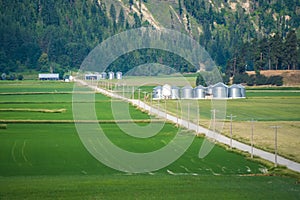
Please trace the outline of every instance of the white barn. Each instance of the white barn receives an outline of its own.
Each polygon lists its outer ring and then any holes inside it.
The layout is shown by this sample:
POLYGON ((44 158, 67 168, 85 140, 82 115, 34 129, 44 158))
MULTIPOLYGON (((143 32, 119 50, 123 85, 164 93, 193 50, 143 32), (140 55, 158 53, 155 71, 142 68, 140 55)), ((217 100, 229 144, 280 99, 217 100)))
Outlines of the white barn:
POLYGON ((39 74, 38 76, 39 80, 59 80, 59 74, 57 73, 46 73, 44 74, 39 74))

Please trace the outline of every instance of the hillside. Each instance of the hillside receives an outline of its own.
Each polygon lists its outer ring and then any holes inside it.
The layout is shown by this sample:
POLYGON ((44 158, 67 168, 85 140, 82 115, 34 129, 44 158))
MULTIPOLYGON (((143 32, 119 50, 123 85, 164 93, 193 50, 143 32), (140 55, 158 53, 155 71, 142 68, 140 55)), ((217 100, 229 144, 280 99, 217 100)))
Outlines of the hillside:
MULTIPOLYGON (((269 70, 265 71, 260 71, 260 75, 261 74, 267 77, 274 76, 282 76, 283 78, 284 87, 285 86, 299 86, 300 84, 300 71, 288 70, 269 70)), ((250 75, 251 75, 256 73, 253 71, 248 71, 247 73, 250 75)))
MULTIPOLYGON (((72 0, 68 1, 58 0, 45 0, 35 1, 31 0, 19 1, 0 0, 0 44, 0 73, 12 74, 26 71, 51 72, 58 72, 62 75, 70 70, 77 70, 85 57, 94 47, 105 39, 119 32, 142 26, 151 26, 157 29, 163 28, 175 29, 191 36, 205 48, 227 76, 243 73, 247 70, 292 69, 300 69, 300 32, 299 28, 300 18, 300 2, 296 0, 271 0, 267 1, 257 0, 253 1, 245 0, 212 0, 208 1, 200 0, 100 0, 84 1, 72 0)), ((171 63, 169 60, 170 54, 158 51, 135 51, 131 56, 125 56, 111 65, 110 69, 126 72, 132 67, 142 63, 158 62, 175 68, 182 72, 196 71, 195 67, 176 57, 171 63)))

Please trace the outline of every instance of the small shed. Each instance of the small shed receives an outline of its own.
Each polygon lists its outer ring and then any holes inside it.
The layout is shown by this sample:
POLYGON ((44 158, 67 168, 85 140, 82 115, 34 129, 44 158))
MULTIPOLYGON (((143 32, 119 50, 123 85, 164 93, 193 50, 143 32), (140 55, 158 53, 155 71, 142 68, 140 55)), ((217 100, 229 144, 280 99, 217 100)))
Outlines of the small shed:
POLYGON ((176 86, 172 86, 171 89, 171 99, 179 99, 180 97, 180 88, 176 86))
POLYGON ((59 80, 59 74, 57 73, 46 73, 44 74, 39 74, 38 76, 39 80, 59 80))
POLYGON ((161 99, 162 97, 162 86, 158 86, 154 88, 153 89, 153 99, 161 99))
POLYGON ((218 83, 213 86, 212 87, 212 92, 213 98, 220 99, 224 99, 228 98, 228 86, 223 83, 220 82, 218 83))
POLYGON ((199 99, 204 99, 206 95, 206 88, 200 85, 194 88, 194 98, 199 99))
POLYGON ((192 99, 193 97, 193 88, 189 85, 186 86, 181 89, 181 98, 184 99, 192 99))
POLYGON ((118 71, 117 73, 116 71, 116 77, 118 80, 122 79, 122 72, 118 71))
POLYGON ((166 99, 170 99, 171 97, 171 85, 167 84, 166 84, 162 86, 162 98, 166 99))

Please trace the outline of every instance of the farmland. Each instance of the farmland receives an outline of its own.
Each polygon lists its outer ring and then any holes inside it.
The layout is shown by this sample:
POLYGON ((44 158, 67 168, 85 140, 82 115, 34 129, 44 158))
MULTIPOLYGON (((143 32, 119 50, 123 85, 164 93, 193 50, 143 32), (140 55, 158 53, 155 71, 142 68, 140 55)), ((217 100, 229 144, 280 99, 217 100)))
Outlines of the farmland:
MULTIPOLYGON (((10 119, 6 129, 0 129, 0 199, 31 199, 36 198, 51 199, 55 198, 68 199, 101 199, 105 198, 130 199, 142 199, 157 198, 161 199, 188 198, 204 198, 213 199, 222 197, 232 199, 282 198, 299 199, 300 186, 295 178, 276 176, 266 176, 267 168, 271 174, 275 172, 269 163, 263 164, 250 159, 248 155, 243 155, 229 150, 222 146, 216 145, 210 154, 202 160, 197 157, 203 138, 197 136, 185 154, 173 163, 157 171, 147 174, 131 174, 117 171, 106 166, 95 159, 85 148, 81 142, 73 122, 72 105, 72 83, 48 82, 31 81, 26 82, 4 82, 0 84, 0 116, 1 124, 10 119), (55 120, 54 124, 33 122, 19 123, 18 120, 55 120), (65 109, 61 112, 41 112, 34 109, 47 109, 52 110, 65 109), (59 123, 60 120, 70 120, 70 123, 59 123), (20 92, 28 92, 24 95, 20 92)), ((112 122, 111 99, 100 94, 95 94, 96 115, 99 120, 107 120, 108 122, 100 125, 112 142, 121 148, 134 152, 150 152, 161 148, 172 139, 179 130, 174 124, 164 123, 161 131, 156 135, 147 139, 133 138, 122 131, 116 123, 112 122)), ((210 101, 199 102, 204 125, 210 118, 210 101)), ((130 114, 134 120, 149 120, 149 115, 130 106, 130 114)), ((286 105, 281 108, 281 118, 277 119, 278 122, 291 120, 298 121, 297 114, 293 115, 283 114, 290 107, 286 105)), ((249 110, 245 109, 239 113, 245 113, 237 123, 247 123, 249 110)), ((235 101, 228 101, 228 112, 236 111, 235 101)), ((258 97, 253 94, 253 98, 239 100, 238 104, 247 103, 243 101, 252 101, 254 105, 258 97)), ((298 97, 292 94, 286 99, 296 102, 298 97)), ((275 121, 268 114, 260 113, 261 118, 270 117, 269 122, 275 121)), ((173 102, 168 102, 168 109, 174 110, 173 102)), ((148 122, 139 122, 140 126, 145 126, 148 122)), ((296 104, 291 110, 299 109, 296 104)), ((252 111, 253 115, 261 109, 252 111)), ((116 101, 124 105, 125 102, 116 101)), ((280 99, 276 104, 280 105, 280 99)))

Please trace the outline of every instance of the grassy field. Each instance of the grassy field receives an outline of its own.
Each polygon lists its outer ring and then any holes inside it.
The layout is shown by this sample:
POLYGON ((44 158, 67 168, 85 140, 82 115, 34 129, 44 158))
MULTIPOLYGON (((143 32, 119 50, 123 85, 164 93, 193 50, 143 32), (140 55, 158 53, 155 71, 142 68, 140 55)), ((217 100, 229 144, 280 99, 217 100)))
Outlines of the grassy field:
MULTIPOLYGON (((251 128, 251 124, 250 122, 252 119, 256 121, 254 127, 254 145, 259 148, 272 152, 274 152, 274 131, 270 126, 280 126, 278 140, 279 154, 290 159, 300 162, 300 139, 296 139, 300 137, 300 91, 298 87, 286 88, 252 88, 247 91, 247 98, 243 99, 226 100, 226 116, 229 116, 225 119, 224 127, 220 132, 225 135, 230 136, 230 126, 229 115, 233 114, 233 138, 246 143, 250 144, 251 128)), ((211 126, 212 111, 211 111, 213 103, 219 100, 191 100, 191 110, 195 110, 190 113, 190 120, 197 124, 197 113, 195 111, 198 105, 200 119, 198 123, 207 128, 211 126)), ((152 101, 152 105, 164 110, 175 115, 184 108, 179 107, 179 111, 177 109, 177 100, 167 100, 167 102, 161 100, 160 102, 156 101, 152 101)), ((150 92, 153 86, 143 86, 140 90, 150 92)), ((150 99, 147 103, 151 104, 150 99)))
MULTIPOLYGON (((208 156, 203 159, 198 159, 198 153, 203 141, 201 137, 195 138, 192 144, 183 156, 170 165, 164 168, 149 174, 130 174, 117 171, 106 166, 96 160, 85 148, 80 140, 73 123, 8 123, 5 129, 0 129, 0 199, 130 199, 197 199, 201 198, 210 199, 221 198, 226 199, 270 199, 300 199, 300 186, 293 177, 269 176, 279 169, 273 169, 272 165, 251 160, 249 156, 231 151, 222 146, 216 145, 208 156)), ((48 94, 59 87, 62 92, 70 92, 72 87, 70 83, 66 83, 66 89, 58 82, 46 82, 44 90, 41 82, 8 82, 0 83, 0 120, 18 120, 23 119, 44 120, 72 120, 72 94, 58 92, 54 94, 48 94), (12 110, 17 108, 28 109, 66 109, 66 112, 52 113, 47 113, 32 111, 24 111, 12 110), (46 92, 42 94, 6 94, 21 92, 46 92), (13 109, 8 111, 8 107, 13 109)), ((115 123, 100 124, 107 136, 113 143, 126 150, 134 152, 148 152, 156 150, 162 147, 172 139, 179 129, 173 125, 168 123, 164 124, 163 129, 154 137, 144 139, 131 137, 123 132, 115 123)), ((111 111, 110 99, 97 93, 95 103, 98 119, 105 120, 113 119, 111 111)), ((130 107, 131 116, 135 119, 149 119, 149 115, 138 110, 134 107, 130 107)), ((205 121, 205 105, 210 105, 210 101, 203 101, 203 115, 203 120, 205 121)), ((140 127, 148 124, 139 122, 140 127)), ((171 103, 167 108, 172 108, 171 103)), ((210 118, 207 114, 206 121, 210 118)))

